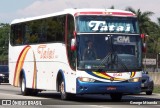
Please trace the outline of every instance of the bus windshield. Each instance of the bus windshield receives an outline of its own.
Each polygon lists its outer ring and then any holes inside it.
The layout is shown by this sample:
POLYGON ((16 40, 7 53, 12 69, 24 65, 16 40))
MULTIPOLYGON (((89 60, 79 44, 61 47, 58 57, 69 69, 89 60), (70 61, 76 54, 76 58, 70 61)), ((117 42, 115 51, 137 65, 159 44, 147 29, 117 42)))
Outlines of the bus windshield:
POLYGON ((86 33, 101 32, 106 33, 139 33, 139 30, 137 20, 136 18, 126 17, 117 17, 113 16, 115 17, 109 16, 80 16, 76 18, 77 22, 76 21, 77 25, 77 32, 86 33))
POLYGON ((77 48, 78 54, 78 69, 80 69, 84 70, 88 69, 96 71, 98 70, 109 71, 117 71, 122 72, 135 71, 140 70, 142 65, 141 62, 142 54, 141 50, 142 46, 141 40, 139 35, 134 35, 114 34, 110 35, 106 34, 79 34, 77 37, 77 42, 78 50, 77 48))

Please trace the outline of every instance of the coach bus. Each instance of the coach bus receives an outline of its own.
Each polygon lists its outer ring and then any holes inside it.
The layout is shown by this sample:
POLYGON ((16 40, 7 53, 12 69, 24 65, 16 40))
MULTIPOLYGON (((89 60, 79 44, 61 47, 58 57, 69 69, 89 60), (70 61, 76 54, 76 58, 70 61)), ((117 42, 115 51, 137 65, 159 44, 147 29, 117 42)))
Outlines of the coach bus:
POLYGON ((124 94, 133 94, 140 93, 142 64, 142 41, 139 31, 138 22, 135 14, 127 11, 107 9, 66 9, 63 11, 41 16, 13 20, 11 23, 11 29, 9 49, 9 80, 10 84, 16 87, 20 87, 22 95, 35 95, 43 90, 47 90, 60 92, 61 96, 61 99, 68 99, 73 96, 87 94, 110 94, 111 99, 116 100, 120 100, 124 94))

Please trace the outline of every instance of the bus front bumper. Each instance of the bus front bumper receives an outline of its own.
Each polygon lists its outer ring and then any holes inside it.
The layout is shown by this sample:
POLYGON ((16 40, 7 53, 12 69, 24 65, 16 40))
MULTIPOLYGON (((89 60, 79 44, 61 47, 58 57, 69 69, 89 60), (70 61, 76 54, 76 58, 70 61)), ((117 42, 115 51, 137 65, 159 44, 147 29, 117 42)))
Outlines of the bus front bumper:
POLYGON ((77 94, 105 94, 116 93, 131 94, 135 94, 140 93, 141 89, 141 82, 97 82, 99 83, 91 82, 82 82, 78 80, 77 81, 77 88, 76 90, 77 94))

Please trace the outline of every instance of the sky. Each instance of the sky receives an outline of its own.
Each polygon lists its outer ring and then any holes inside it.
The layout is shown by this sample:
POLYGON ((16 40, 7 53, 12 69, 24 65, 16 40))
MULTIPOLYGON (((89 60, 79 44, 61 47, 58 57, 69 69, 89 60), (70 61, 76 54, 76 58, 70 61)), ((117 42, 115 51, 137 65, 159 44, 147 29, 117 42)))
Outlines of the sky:
POLYGON ((160 17, 160 11, 159 7, 160 3, 160 0, 0 0, 0 23, 11 23, 12 20, 22 18, 37 16, 53 13, 59 11, 63 11, 64 9, 71 8, 109 8, 112 6, 113 6, 117 9, 119 9, 123 10, 127 7, 131 7, 136 10, 140 9, 142 12, 149 11, 154 12, 154 16, 153 14, 152 17, 150 17, 152 21, 156 22, 158 17, 160 17))

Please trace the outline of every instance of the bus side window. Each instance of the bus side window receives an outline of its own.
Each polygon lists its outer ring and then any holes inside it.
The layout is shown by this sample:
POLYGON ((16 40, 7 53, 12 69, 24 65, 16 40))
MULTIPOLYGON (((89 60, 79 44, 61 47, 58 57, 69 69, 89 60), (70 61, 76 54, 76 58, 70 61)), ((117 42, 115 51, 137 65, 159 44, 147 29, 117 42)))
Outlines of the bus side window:
POLYGON ((12 31, 12 44, 15 45, 23 45, 24 38, 23 40, 24 36, 24 31, 25 29, 24 24, 16 24, 18 25, 13 25, 14 31, 13 33, 12 31))
POLYGON ((22 44, 22 36, 21 31, 18 31, 17 38, 15 42, 15 44, 22 44))
POLYGON ((68 18, 67 23, 68 27, 66 28, 68 28, 67 32, 68 30, 67 35, 67 45, 68 57, 70 65, 72 69, 75 69, 76 65, 76 51, 71 51, 70 47, 71 49, 71 40, 73 37, 74 25, 74 21, 73 16, 69 15, 66 16, 68 17, 67 20, 68 18))

